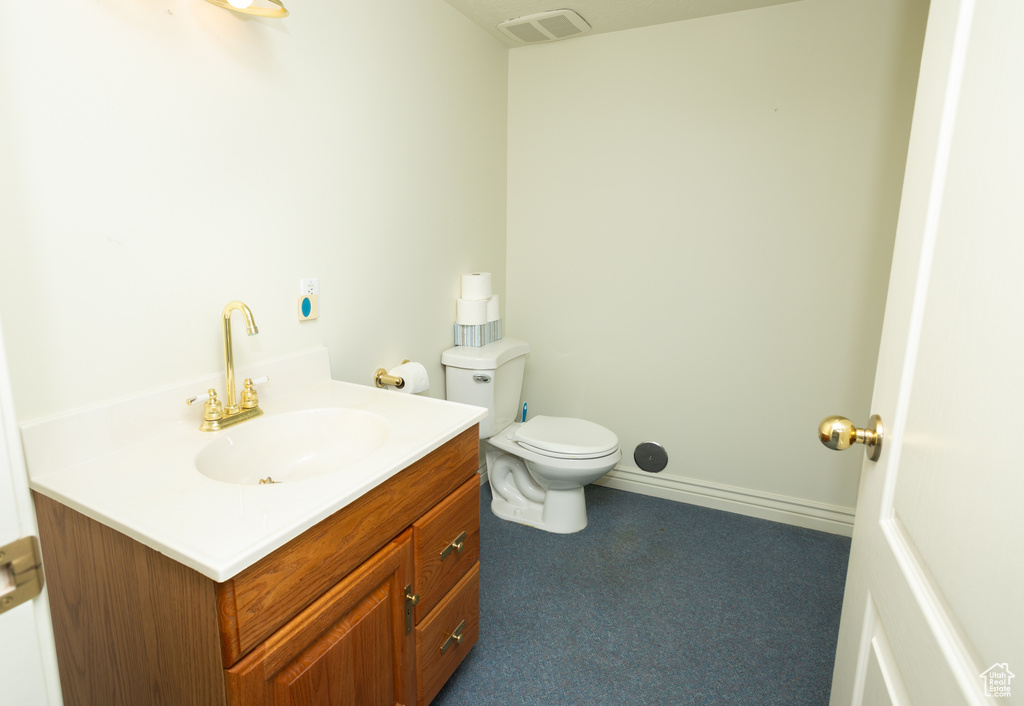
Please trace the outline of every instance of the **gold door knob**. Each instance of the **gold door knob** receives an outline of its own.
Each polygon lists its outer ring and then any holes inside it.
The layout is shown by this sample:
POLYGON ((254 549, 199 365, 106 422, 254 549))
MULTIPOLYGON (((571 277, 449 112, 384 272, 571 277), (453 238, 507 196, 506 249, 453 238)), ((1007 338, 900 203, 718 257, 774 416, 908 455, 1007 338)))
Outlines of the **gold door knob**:
POLYGON ((827 447, 834 450, 845 450, 857 442, 866 445, 866 454, 871 461, 877 461, 880 456, 883 437, 883 429, 881 420, 878 415, 872 415, 867 426, 862 429, 856 428, 850 420, 840 416, 831 416, 823 419, 818 428, 818 435, 821 442, 827 447))

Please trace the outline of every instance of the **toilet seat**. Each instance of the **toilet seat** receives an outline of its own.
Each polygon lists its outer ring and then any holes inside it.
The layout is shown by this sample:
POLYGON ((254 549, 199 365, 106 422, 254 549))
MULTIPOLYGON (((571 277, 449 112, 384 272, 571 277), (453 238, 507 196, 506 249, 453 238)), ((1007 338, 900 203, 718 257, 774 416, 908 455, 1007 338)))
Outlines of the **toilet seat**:
POLYGON ((618 450, 619 443, 616 435, 605 427, 583 419, 558 417, 537 416, 519 426, 512 434, 512 439, 524 448, 548 457, 570 459, 588 459, 604 457, 614 453, 618 450))

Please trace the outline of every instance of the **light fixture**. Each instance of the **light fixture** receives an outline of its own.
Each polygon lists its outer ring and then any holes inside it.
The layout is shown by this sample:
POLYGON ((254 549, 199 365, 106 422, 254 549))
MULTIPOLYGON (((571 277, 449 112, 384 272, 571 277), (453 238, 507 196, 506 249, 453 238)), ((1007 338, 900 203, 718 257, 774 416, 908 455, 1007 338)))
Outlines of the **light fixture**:
POLYGON ((206 0, 211 4, 240 13, 271 18, 280 18, 287 17, 289 13, 280 0, 206 0))

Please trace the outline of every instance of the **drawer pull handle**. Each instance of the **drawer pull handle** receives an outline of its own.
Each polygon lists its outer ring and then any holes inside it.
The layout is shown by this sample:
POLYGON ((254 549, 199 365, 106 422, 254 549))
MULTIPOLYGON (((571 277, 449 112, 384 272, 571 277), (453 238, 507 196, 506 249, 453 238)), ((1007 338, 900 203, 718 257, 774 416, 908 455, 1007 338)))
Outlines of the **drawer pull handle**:
POLYGON ((466 532, 464 530, 460 535, 445 548, 440 554, 440 560, 444 561, 453 550, 459 554, 463 549, 466 536, 466 532))
POLYGON ((441 654, 444 654, 453 642, 460 645, 463 639, 463 635, 462 635, 465 625, 465 620, 463 620, 449 637, 445 640, 440 649, 441 654))

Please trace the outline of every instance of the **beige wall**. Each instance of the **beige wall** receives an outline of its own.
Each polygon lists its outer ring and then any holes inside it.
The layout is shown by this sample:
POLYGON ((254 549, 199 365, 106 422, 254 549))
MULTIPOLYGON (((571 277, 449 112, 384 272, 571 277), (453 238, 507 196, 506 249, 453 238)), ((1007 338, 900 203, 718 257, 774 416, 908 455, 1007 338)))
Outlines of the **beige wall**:
POLYGON ((926 11, 924 2, 810 0, 784 5, 510 51, 506 333, 531 342, 525 397, 532 414, 584 416, 607 426, 620 435, 625 456, 617 476, 626 488, 842 531, 854 505, 862 455, 828 453, 815 439, 816 424, 829 413, 867 419, 926 11), (662 442, 670 456, 669 467, 656 476, 635 471, 632 449, 645 440, 662 442))
POLYGON ((506 308, 506 332, 532 342, 525 396, 533 413, 587 416, 617 431, 627 452, 619 476, 639 490, 748 512, 775 505, 844 522, 854 501, 860 457, 827 453, 812 438, 819 417, 835 411, 866 419, 925 11, 922 0, 851 2, 816 0, 508 51, 439 0, 309 0, 284 21, 246 19, 198 0, 107 0, 101 3, 17 3, 0 26, 0 305, 18 414, 23 421, 206 376, 220 368, 219 310, 236 297, 252 306, 262 334, 235 338, 236 359, 246 365, 319 344, 329 346, 335 378, 366 383, 373 369, 409 357, 427 364, 434 396, 444 396, 439 352, 449 345, 460 272, 489 269, 506 308), (630 474, 632 448, 644 439, 663 442, 671 465, 660 475, 630 474), (320 277, 322 317, 300 325, 295 314, 299 278, 320 277))
POLYGON ((412 357, 426 364, 433 381, 431 396, 445 395, 439 353, 450 344, 460 272, 490 269, 503 292, 505 263, 505 166, 507 50, 440 0, 305 0, 284 21, 246 18, 199 0, 105 0, 101 2, 25 2, 5 6, 0 35, 0 305, 18 414, 21 421, 206 376, 221 369, 220 310, 230 299, 249 303, 262 333, 251 339, 236 334, 235 359, 242 366, 319 344, 329 346, 334 377, 367 384, 374 369, 412 357), (296 321, 299 278, 319 277, 322 315, 315 323, 296 321))

